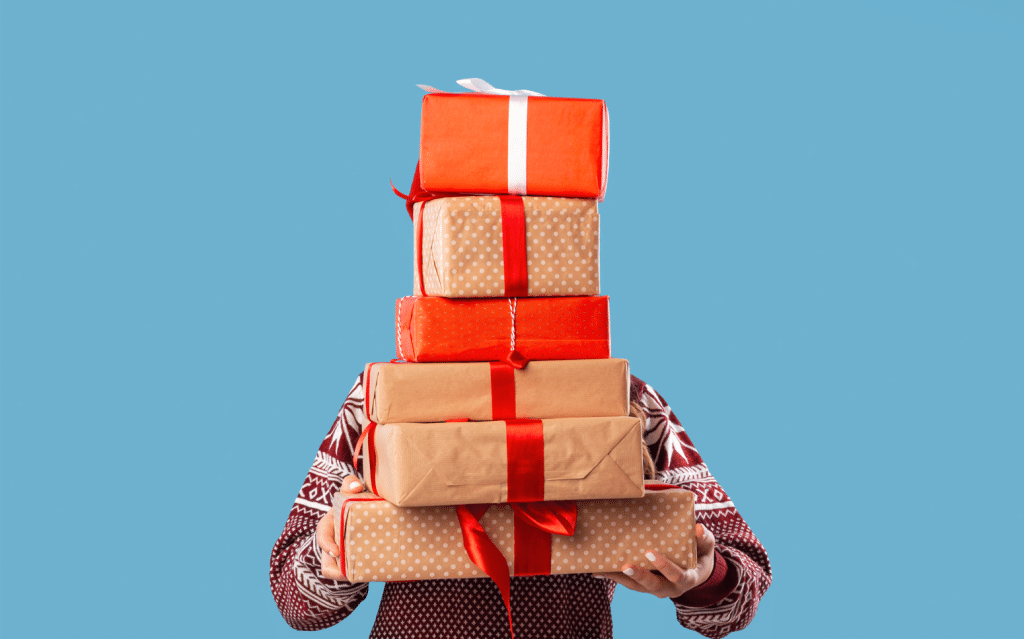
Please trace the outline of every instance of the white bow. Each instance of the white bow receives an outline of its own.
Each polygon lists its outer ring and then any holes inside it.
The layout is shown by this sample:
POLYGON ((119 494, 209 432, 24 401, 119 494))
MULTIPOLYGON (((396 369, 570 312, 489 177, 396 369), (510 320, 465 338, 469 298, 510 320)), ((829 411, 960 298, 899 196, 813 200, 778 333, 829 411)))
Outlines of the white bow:
MULTIPOLYGON (((542 94, 528 90, 506 90, 497 88, 479 78, 469 78, 456 81, 459 85, 472 91, 486 94, 499 95, 546 97, 542 94)), ((427 85, 419 84, 416 86, 429 93, 449 93, 427 85)))

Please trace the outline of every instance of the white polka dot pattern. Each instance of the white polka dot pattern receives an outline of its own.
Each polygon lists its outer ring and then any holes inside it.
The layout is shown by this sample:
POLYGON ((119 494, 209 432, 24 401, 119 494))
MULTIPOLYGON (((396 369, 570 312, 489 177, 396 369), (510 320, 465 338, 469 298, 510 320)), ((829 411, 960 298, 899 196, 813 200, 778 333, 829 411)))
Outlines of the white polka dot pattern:
MULTIPOLYGON (((491 196, 465 196, 435 199, 417 207, 416 215, 423 215, 422 262, 426 295, 457 298, 474 297, 501 297, 505 295, 501 205, 500 198, 491 196)), ((596 200, 568 198, 525 196, 523 200, 525 213, 528 286, 528 296, 567 296, 598 295, 600 291, 599 268, 599 219, 596 200)), ((419 290, 419 265, 414 259, 415 292, 419 290)))
MULTIPOLYGON (((580 501, 576 532, 572 537, 552 535, 552 574, 616 571, 626 562, 654 569, 643 553, 654 549, 684 568, 696 567, 696 551, 694 529, 693 492, 673 489, 648 493, 641 499, 580 501)), ((399 508, 385 501, 353 502, 346 516, 345 533, 346 574, 354 582, 474 578, 486 576, 470 559, 463 546, 461 532, 454 507, 399 508)), ((506 558, 511 571, 514 557, 512 511, 506 504, 488 508, 481 522, 487 534, 506 558)))

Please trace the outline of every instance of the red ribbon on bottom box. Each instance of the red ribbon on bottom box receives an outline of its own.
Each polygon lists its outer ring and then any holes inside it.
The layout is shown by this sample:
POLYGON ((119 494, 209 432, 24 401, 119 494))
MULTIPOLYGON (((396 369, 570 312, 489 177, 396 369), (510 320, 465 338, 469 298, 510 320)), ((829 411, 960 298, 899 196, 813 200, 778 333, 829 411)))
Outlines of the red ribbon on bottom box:
MULTIPOLYGON (((517 576, 551 575, 551 536, 555 534, 571 536, 575 533, 577 517, 577 504, 573 501, 510 504, 514 514, 514 564, 513 573, 517 576)), ((462 533, 464 546, 469 557, 498 587, 505 605, 513 638, 510 597, 510 575, 505 558, 487 535, 480 521, 481 517, 492 504, 457 505, 456 512, 462 533)), ((368 494, 346 499, 342 508, 337 532, 339 543, 339 568, 347 579, 344 535, 346 518, 350 504, 362 501, 385 501, 379 496, 368 494)))
MULTIPOLYGON (((550 575, 551 565, 551 536, 555 534, 570 536, 574 535, 577 518, 577 504, 572 501, 555 502, 511 503, 514 515, 514 564, 513 573, 517 576, 550 575)), ((510 575, 505 558, 487 535, 479 520, 491 504, 459 505, 456 510, 462 532, 464 546, 471 560, 490 577, 498 587, 506 607, 509 619, 510 631, 513 637, 510 597, 510 575)))

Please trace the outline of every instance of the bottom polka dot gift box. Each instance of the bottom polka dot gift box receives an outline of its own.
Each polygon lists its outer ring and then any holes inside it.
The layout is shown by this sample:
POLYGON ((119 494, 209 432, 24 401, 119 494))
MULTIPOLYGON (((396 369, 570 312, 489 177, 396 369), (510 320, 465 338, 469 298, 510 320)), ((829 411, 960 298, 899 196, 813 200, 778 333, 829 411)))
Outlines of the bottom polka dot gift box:
POLYGON ((686 569, 696 567, 693 493, 670 485, 647 483, 645 497, 632 499, 431 507, 398 507, 372 494, 351 498, 333 511, 341 554, 339 562, 349 582, 369 582, 491 577, 501 588, 503 579, 507 586, 509 576, 617 571, 627 562, 654 569, 643 553, 652 549, 686 569))

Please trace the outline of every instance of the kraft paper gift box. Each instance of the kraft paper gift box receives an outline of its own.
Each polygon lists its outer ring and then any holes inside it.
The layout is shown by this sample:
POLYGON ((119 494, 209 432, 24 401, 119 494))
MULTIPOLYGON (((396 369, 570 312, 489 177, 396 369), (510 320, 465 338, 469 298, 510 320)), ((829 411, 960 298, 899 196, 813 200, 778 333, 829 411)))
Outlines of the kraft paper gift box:
POLYGON ((414 206, 414 291, 419 295, 456 298, 596 295, 600 293, 599 264, 599 220, 596 200, 551 197, 483 196, 441 197, 414 206))
POLYGON ((487 95, 479 93, 434 93, 424 96, 422 105, 419 172, 422 189, 429 192, 543 195, 604 199, 607 182, 609 133, 607 108, 603 100, 521 95, 487 95))
MULTIPOLYGON (((655 569, 643 553, 652 549, 685 569, 696 567, 693 492, 648 484, 644 498, 575 502, 578 508, 573 535, 553 534, 536 529, 509 504, 492 505, 479 517, 480 507, 456 507, 452 506, 403 508, 371 495, 350 499, 334 510, 336 537, 341 551, 340 566, 349 581, 356 582, 473 578, 489 576, 467 552, 463 530, 472 533, 474 519, 478 521, 483 531, 505 559, 504 569, 516 576, 619 571, 625 562, 655 569)), ((490 566, 490 574, 500 572, 501 567, 490 566)))
POLYGON ((501 360, 514 351, 529 361, 609 358, 610 352, 608 296, 538 298, 458 299, 412 296, 396 300, 396 351, 400 359, 415 362, 490 361, 501 360))
POLYGON ((396 363, 370 363, 365 368, 366 411, 370 420, 379 423, 414 422, 438 422, 455 419, 486 421, 513 418, 608 417, 629 415, 629 363, 623 359, 533 361, 520 370, 504 362, 396 363))
POLYGON ((644 494, 643 425, 637 417, 550 418, 543 420, 518 419, 480 422, 459 421, 435 423, 368 423, 361 471, 370 491, 398 506, 422 506, 639 497, 644 494))

